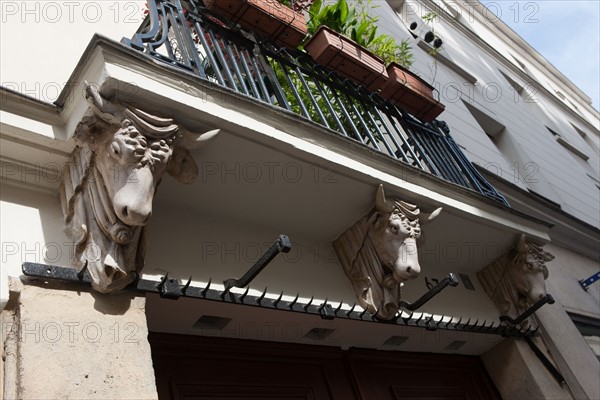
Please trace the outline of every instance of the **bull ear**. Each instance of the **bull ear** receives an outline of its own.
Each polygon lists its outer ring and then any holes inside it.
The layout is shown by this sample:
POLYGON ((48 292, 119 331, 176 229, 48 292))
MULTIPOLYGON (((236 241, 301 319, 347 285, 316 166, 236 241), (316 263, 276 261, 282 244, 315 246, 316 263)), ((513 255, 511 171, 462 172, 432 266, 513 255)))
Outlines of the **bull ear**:
POLYGON ((441 212, 442 211, 442 207, 439 208, 430 213, 420 213, 419 217, 419 221, 421 225, 431 221, 437 217, 441 212))
POLYGON ((189 151, 184 146, 177 146, 174 150, 173 154, 167 166, 167 172, 181 183, 190 184, 194 182, 198 174, 198 168, 189 151))
POLYGON ((186 132, 184 132, 183 139, 182 143, 185 148, 190 149, 198 149, 203 147, 212 142, 216 138, 220 131, 220 129, 215 129, 201 134, 186 132))
POLYGON ((527 254, 529 250, 529 247, 526 242, 526 236, 525 234, 521 234, 516 246, 516 249, 518 253, 523 254, 527 254))

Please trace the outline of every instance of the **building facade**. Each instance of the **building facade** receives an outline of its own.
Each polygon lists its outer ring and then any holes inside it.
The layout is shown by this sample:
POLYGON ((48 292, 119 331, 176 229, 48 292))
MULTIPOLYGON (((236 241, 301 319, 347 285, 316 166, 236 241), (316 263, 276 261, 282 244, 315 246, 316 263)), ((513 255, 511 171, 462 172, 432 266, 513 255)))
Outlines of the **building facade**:
POLYGON ((410 69, 435 88, 434 98, 446 107, 434 122, 414 116, 365 88, 295 50, 285 50, 278 32, 269 38, 238 26, 240 15, 225 17, 206 9, 211 2, 150 0, 148 19, 119 42, 97 35, 92 39, 54 103, 24 95, 17 84, 1 87, 2 339, 1 389, 5 398, 366 398, 600 398, 600 285, 594 283, 600 268, 600 118, 589 98, 479 2, 413 1, 378 1, 369 11, 382 32, 409 43, 415 60, 410 69), (444 42, 436 51, 425 39, 431 31, 444 42))

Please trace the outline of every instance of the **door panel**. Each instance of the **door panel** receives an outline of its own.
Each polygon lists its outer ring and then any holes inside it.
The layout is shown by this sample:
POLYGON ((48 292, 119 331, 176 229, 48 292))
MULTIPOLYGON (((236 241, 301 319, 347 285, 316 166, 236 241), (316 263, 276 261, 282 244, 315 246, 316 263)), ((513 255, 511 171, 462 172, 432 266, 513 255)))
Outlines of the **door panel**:
POLYGON ((159 396, 160 400, 204 400, 208 399, 231 400, 251 399, 322 400, 383 400, 410 399, 427 400, 456 399, 501 399, 478 357, 421 353, 392 352, 358 349, 343 351, 334 347, 276 343, 194 336, 150 333, 150 340, 159 396))
POLYGON ((357 399, 350 376, 344 362, 343 353, 338 349, 320 346, 292 345, 286 344, 179 335, 149 334, 158 390, 160 399, 186 400, 195 399, 273 399, 350 400, 357 399))
POLYGON ((391 352, 380 352, 368 350, 353 350, 349 353, 349 360, 355 381, 363 398, 380 400, 413 399, 423 400, 428 399, 501 399, 478 357, 421 353, 391 352))

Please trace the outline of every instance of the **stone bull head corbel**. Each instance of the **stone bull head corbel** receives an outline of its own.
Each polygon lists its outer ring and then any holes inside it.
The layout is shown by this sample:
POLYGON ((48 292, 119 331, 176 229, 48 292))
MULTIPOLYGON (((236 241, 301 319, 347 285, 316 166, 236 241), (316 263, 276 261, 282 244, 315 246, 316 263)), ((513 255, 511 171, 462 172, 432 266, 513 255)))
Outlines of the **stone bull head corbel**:
POLYGON ((553 260, 554 256, 542 248, 542 246, 526 240, 526 236, 521 234, 514 247, 508 253, 501 256, 476 274, 487 294, 495 304, 501 315, 514 319, 525 312, 533 305, 547 296, 545 282, 549 275, 548 269, 545 263, 553 260))
POLYGON ((75 241, 73 265, 80 270, 86 268, 92 279, 92 288, 104 293, 120 290, 136 279, 144 264, 145 242, 144 228, 151 216, 153 199, 158 184, 165 173, 186 184, 193 183, 198 173, 198 168, 189 151, 203 147, 217 136, 218 130, 197 134, 186 131, 172 119, 159 117, 130 106, 106 99, 92 86, 86 83, 85 91, 90 111, 77 127, 74 137, 77 145, 63 174, 60 190, 60 198, 68 235, 75 241))
POLYGON ((371 313, 382 319, 392 319, 398 311, 401 298, 401 286, 405 281, 416 278, 420 272, 417 250, 417 240, 421 235, 421 226, 439 215, 441 207, 430 213, 421 212, 417 206, 400 200, 386 198, 381 184, 376 191, 374 209, 343 233, 333 244, 344 271, 351 282, 360 305, 371 313))

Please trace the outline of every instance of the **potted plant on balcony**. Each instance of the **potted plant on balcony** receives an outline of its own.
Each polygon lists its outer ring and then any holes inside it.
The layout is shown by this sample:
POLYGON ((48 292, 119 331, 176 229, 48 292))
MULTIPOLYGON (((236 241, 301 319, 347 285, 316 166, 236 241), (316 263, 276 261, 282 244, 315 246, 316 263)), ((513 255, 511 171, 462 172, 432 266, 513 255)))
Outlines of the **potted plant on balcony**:
POLYGON ((410 66, 412 56, 409 45, 404 41, 399 47, 391 36, 377 33, 377 17, 370 17, 361 1, 357 2, 362 6, 359 10, 348 6, 347 0, 339 0, 335 3, 324 5, 322 0, 315 0, 308 10, 309 20, 307 24, 309 32, 312 36, 303 48, 320 64, 328 67, 362 85, 372 90, 376 90, 387 78, 386 63, 397 60, 410 66))
POLYGON ((203 0, 205 7, 210 10, 223 16, 245 28, 282 45, 291 48, 295 48, 300 44, 307 34, 306 22, 303 14, 293 8, 290 0, 203 0))
POLYGON ((421 120, 426 122, 430 122, 442 113, 445 109, 444 105, 434 98, 433 93, 434 88, 421 78, 411 72, 407 69, 396 63, 390 63, 387 69, 389 79, 382 85, 381 92, 381 96, 404 109, 421 120))
MULTIPOLYGON (((445 106, 433 97, 433 86, 408 70, 407 66, 396 63, 390 63, 387 69, 389 78, 381 88, 381 95, 385 98, 398 105, 409 112, 416 117, 425 122, 430 122, 438 116, 445 110, 445 106)), ((431 26, 431 30, 426 33, 424 39, 427 44, 433 42, 433 46, 429 52, 434 58, 443 42, 431 26)), ((428 13, 421 18, 429 25, 438 14, 432 13, 428 13)), ((434 81, 437 68, 435 59, 432 73, 434 81)))

